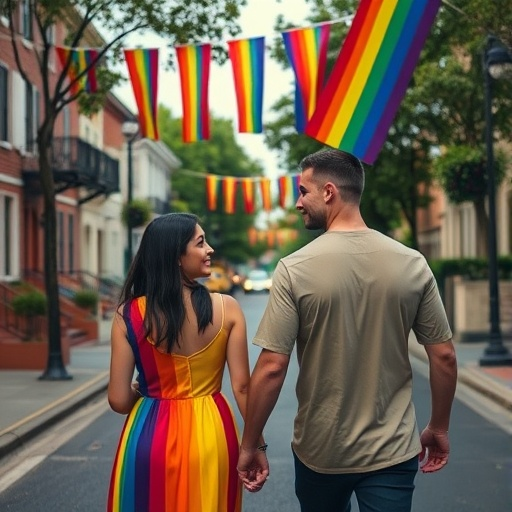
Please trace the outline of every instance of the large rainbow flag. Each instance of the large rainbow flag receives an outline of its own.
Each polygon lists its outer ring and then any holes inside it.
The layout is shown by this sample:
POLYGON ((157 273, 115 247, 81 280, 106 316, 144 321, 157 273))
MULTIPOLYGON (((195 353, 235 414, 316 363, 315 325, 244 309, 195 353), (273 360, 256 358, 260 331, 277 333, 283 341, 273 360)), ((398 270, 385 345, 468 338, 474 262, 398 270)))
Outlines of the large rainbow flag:
POLYGON ((193 45, 177 46, 176 50, 180 73, 183 113, 183 142, 192 142, 209 139, 210 134, 209 119, 208 87, 211 56, 211 44, 203 44, 201 45, 193 45))
POLYGON ((306 134, 330 146, 352 153, 366 163, 371 164, 377 157, 408 85, 426 38, 439 8, 441 0, 361 0, 349 32, 327 83, 318 100, 317 107, 305 130, 306 134))
POLYGON ((158 67, 158 49, 124 49, 124 53, 139 114, 139 123, 140 133, 142 137, 155 140, 159 140, 157 121, 158 67))
POLYGON ((97 85, 95 67, 95 63, 98 58, 98 51, 94 49, 88 49, 80 48, 74 49, 66 47, 55 47, 59 61, 64 69, 69 58, 71 60, 68 68, 67 75, 71 83, 71 93, 75 94, 82 90, 88 93, 93 93, 97 92, 97 85), (85 71, 82 77, 76 80, 77 76, 85 71))
POLYGON ((228 49, 233 71, 238 110, 239 132, 246 133, 262 133, 262 125, 263 94, 264 74, 264 61, 265 41, 264 37, 228 41, 228 49))
POLYGON ((324 85, 326 62, 330 31, 330 24, 324 24, 317 26, 291 30, 282 33, 285 49, 296 78, 295 97, 295 123, 297 132, 302 133, 316 106, 317 98, 324 85))

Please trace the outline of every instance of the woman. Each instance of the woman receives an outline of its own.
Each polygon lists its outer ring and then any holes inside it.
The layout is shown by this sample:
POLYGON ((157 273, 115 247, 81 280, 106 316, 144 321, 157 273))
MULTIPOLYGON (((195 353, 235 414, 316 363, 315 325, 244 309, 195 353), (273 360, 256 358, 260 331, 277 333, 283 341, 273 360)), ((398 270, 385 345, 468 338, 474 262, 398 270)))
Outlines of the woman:
POLYGON ((209 276, 213 250, 208 243, 195 215, 182 213, 173 213, 156 218, 147 227, 123 288, 120 305, 112 325, 111 342, 112 346, 108 398, 111 409, 122 414, 128 414, 119 444, 112 473, 108 501, 108 511, 137 512, 229 512, 241 510, 241 489, 236 470, 239 443, 237 429, 230 406, 220 391, 224 367, 227 361, 234 396, 241 414, 245 418, 246 396, 249 379, 249 368, 245 318, 236 300, 228 295, 212 294, 195 279, 209 276), (138 373, 136 382, 131 384, 135 367, 138 373))

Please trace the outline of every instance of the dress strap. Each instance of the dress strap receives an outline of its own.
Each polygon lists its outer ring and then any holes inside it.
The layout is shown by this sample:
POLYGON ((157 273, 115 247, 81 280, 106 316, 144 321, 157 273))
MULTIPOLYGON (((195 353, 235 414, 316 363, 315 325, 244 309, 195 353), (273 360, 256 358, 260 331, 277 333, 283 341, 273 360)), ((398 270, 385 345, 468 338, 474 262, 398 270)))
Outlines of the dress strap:
POLYGON ((221 330, 224 326, 225 313, 223 296, 221 293, 217 294, 220 296, 221 302, 221 330))

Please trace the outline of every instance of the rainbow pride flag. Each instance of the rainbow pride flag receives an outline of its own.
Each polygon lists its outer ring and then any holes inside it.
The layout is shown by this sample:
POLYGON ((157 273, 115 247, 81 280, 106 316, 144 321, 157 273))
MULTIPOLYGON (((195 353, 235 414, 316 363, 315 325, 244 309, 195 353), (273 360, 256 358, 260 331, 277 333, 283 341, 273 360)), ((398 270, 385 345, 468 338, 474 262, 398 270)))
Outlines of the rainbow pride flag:
POLYGON ((93 93, 97 92, 97 84, 95 68, 93 64, 98 58, 98 51, 94 49, 86 49, 82 48, 74 49, 66 47, 56 47, 57 56, 63 68, 66 66, 68 59, 70 59, 70 64, 67 73, 67 75, 71 83, 71 93, 75 94, 82 90, 88 93, 93 93), (76 81, 76 77, 84 71, 89 68, 81 78, 76 81))
POLYGON ((159 140, 157 121, 158 67, 158 49, 124 49, 124 53, 139 114, 139 124, 141 137, 155 140, 159 140))
POLYGON ((324 24, 318 26, 291 30, 282 33, 284 43, 287 55, 294 72, 296 80, 295 95, 295 121, 296 129, 299 133, 303 133, 307 122, 311 117, 316 106, 317 98, 323 87, 324 83, 325 71, 330 30, 330 24, 324 24))
POLYGON ((217 202, 219 185, 220 181, 218 176, 210 174, 206 176, 206 186, 207 206, 210 211, 214 211, 217 206, 217 202))
POLYGON ((245 213, 250 214, 254 213, 255 209, 255 181, 251 178, 242 178, 241 183, 245 213))
POLYGON ((352 153, 367 164, 372 164, 378 155, 410 80, 426 38, 439 8, 441 0, 361 0, 353 22, 328 81, 319 98, 317 107, 305 130, 306 134, 330 146, 352 153))
POLYGON ((189 45, 176 47, 180 76, 183 111, 183 118, 182 133, 184 142, 192 142, 209 139, 210 135, 209 118, 208 87, 211 56, 211 44, 203 44, 201 45, 189 45))
POLYGON ((263 37, 228 41, 228 53, 232 64, 238 112, 239 133, 262 133, 262 125, 263 94, 264 74, 264 63, 265 41, 263 37))

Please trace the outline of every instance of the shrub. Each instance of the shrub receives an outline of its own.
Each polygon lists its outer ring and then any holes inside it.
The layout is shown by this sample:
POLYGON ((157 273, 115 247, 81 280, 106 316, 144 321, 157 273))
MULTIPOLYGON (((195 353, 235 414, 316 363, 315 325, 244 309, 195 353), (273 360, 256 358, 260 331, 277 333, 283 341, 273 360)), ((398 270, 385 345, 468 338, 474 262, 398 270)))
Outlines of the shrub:
POLYGON ((87 309, 89 309, 95 313, 98 302, 98 298, 99 300, 98 294, 95 290, 87 289, 83 289, 77 291, 73 297, 74 303, 78 306, 87 309))
POLYGON ((46 297, 40 292, 35 290, 31 290, 18 295, 12 299, 11 304, 16 315, 30 317, 42 315, 46 314, 46 297))

